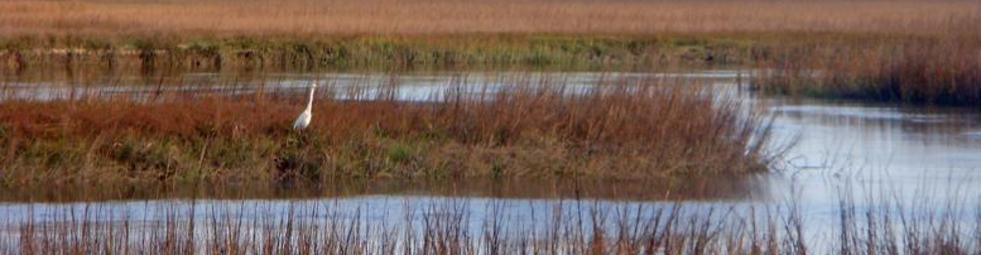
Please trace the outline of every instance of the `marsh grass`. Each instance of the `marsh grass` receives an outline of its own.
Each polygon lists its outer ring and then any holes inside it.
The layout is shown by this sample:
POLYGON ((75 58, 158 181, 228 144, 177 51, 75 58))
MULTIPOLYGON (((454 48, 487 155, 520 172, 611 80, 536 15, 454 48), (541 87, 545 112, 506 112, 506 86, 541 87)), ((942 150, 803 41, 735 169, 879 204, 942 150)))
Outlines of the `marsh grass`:
POLYGON ((311 129, 298 133, 288 128, 300 107, 298 93, 220 91, 209 93, 184 93, 179 89, 150 93, 120 94, 80 93, 75 98, 40 101, 11 99, 0 105, 4 172, 1 178, 7 185, 44 182, 102 182, 157 181, 161 182, 234 181, 320 182, 337 177, 378 178, 532 177, 589 176, 608 178, 642 178, 715 174, 740 175, 765 171, 769 158, 765 150, 767 127, 764 119, 730 99, 718 96, 704 86, 653 79, 636 80, 609 78, 590 88, 577 88, 546 80, 518 79, 502 87, 461 83, 433 92, 423 101, 405 101, 397 97, 400 84, 393 83, 372 89, 358 86, 318 94, 311 129))
POLYGON ((427 1, 416 0, 328 1, 297 0, 277 1, 253 0, 244 1, 216 0, 200 1, 178 0, 150 2, 121 2, 90 0, 63 2, 56 1, 14 0, 0 3, 0 37, 32 36, 62 38, 82 42, 90 38, 163 37, 295 37, 325 35, 434 35, 457 34, 585 34, 624 35, 678 33, 813 32, 841 31, 851 33, 906 34, 938 34, 946 32, 935 28, 949 27, 978 14, 978 3, 971 1, 845 1, 833 0, 811 1, 784 0, 776 1, 631 1, 625 0, 603 1, 590 0, 572 1, 524 1, 508 0, 474 1, 445 0, 427 1))
POLYGON ((871 41, 851 44, 795 46, 781 47, 774 51, 778 57, 759 65, 769 71, 759 76, 756 86, 766 92, 785 94, 886 102, 935 105, 976 106, 981 100, 981 37, 976 28, 966 28, 941 37, 925 39, 910 39, 898 41, 871 41))
POLYGON ((226 0, 141 2, 15 0, 0 4, 0 76, 18 77, 35 70, 88 70, 89 74, 133 70, 143 73, 185 71, 301 71, 331 69, 406 70, 478 69, 643 70, 685 67, 754 67, 777 74, 761 78, 757 85, 770 93, 942 105, 976 105, 981 101, 978 26, 981 22, 981 5, 975 1, 946 0, 942 1, 803 1, 791 0, 769 1, 532 1, 383 0, 369 1, 230 1, 226 0))
POLYGON ((618 69, 643 69, 678 65, 700 67, 743 65, 750 63, 749 50, 756 44, 750 37, 666 36, 625 37, 619 36, 518 35, 476 35, 408 36, 360 36, 346 37, 330 36, 306 38, 234 38, 181 39, 155 38, 152 42, 134 41, 109 41, 81 45, 56 43, 52 45, 40 38, 10 38, 4 44, 0 38, 0 66, 6 75, 19 75, 36 70, 84 70, 141 73, 157 71, 248 71, 363 70, 521 69, 601 70, 618 69))
POLYGON ((178 67, 197 70, 270 68, 297 70, 316 68, 489 68, 524 66, 580 69, 609 67, 642 69, 674 64, 701 66, 744 66, 759 62, 759 52, 802 41, 833 45, 898 38, 931 38, 977 30, 981 7, 972 1, 796 1, 576 1, 572 2, 534 1, 379 0, 375 1, 214 1, 121 2, 87 1, 61 2, 19 0, 0 3, 0 60, 12 72, 27 68, 61 68, 67 65, 98 65, 108 69, 134 63, 148 69, 178 67))
POLYGON ((651 254, 798 254, 821 253, 850 254, 975 254, 981 241, 981 217, 970 214, 972 204, 950 201, 939 207, 928 199, 901 200, 885 195, 870 200, 856 199, 848 193, 839 197, 838 207, 821 214, 806 213, 792 200, 784 204, 701 205, 678 203, 648 204, 605 204, 592 200, 557 200, 542 208, 530 206, 527 213, 515 214, 508 210, 522 210, 522 202, 502 200, 475 206, 465 199, 443 198, 423 198, 384 208, 355 207, 333 200, 282 203, 226 201, 201 205, 191 200, 184 204, 154 205, 163 208, 139 215, 88 204, 36 208, 28 207, 27 216, 3 223, 0 250, 8 253, 31 254, 84 254, 101 253, 124 254, 283 254, 651 254))

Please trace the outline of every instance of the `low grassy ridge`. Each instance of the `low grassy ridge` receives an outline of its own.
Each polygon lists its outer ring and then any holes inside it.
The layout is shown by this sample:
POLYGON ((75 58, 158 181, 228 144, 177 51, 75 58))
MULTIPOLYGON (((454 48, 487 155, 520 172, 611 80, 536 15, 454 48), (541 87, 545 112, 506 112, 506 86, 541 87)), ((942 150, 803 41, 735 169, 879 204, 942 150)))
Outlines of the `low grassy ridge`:
POLYGON ((662 66, 729 66, 749 64, 755 42, 746 37, 716 38, 696 36, 634 37, 596 36, 502 35, 443 36, 354 36, 350 37, 278 38, 208 38, 186 39, 162 37, 158 38, 131 38, 115 40, 69 38, 53 41, 37 38, 20 38, 0 42, 0 59, 4 60, 4 72, 13 75, 33 69, 96 68, 108 70, 161 70, 226 71, 260 70, 289 71, 352 69, 395 69, 406 70, 429 69, 472 69, 537 68, 590 70, 605 69, 633 70, 662 66))
POLYGON ((603 178, 649 178, 671 176, 713 174, 747 174, 766 170, 762 143, 767 135, 759 117, 745 115, 735 102, 718 101, 708 92, 693 86, 670 86, 654 80, 608 82, 590 90, 567 88, 559 84, 515 84, 501 91, 473 93, 451 87, 425 103, 393 100, 398 84, 376 93, 377 101, 347 101, 321 95, 315 104, 312 128, 301 133, 290 130, 291 122, 301 110, 304 99, 275 94, 182 96, 166 94, 140 101, 126 98, 65 100, 45 102, 11 100, 0 104, 0 143, 3 149, 1 181, 8 185, 43 182, 161 182, 234 181, 317 182, 336 177, 384 178, 519 177, 589 176, 603 178))

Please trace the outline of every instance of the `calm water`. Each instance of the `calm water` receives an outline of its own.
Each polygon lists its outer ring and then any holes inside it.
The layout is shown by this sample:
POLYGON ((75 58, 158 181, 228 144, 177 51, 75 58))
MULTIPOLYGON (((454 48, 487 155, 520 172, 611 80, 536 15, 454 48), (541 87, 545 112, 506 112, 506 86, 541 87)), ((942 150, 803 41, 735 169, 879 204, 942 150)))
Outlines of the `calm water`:
MULTIPOLYGON (((188 199, 196 192, 176 193, 161 199, 116 200, 96 203, 101 213, 152 221, 162 217, 163 208, 190 216, 190 205, 233 210, 243 207, 256 209, 249 217, 282 217, 290 206, 325 206, 352 216, 357 211, 368 210, 368 219, 381 220, 403 216, 407 208, 422 207, 446 200, 467 204, 468 219, 476 226, 490 211, 510 215, 519 222, 533 223, 536 219, 525 216, 555 208, 557 203, 567 207, 569 199, 584 198, 593 207, 610 209, 625 205, 664 207, 681 203, 697 209, 712 206, 735 207, 782 204, 792 201, 810 221, 821 222, 835 217, 835 209, 843 194, 866 198, 868 194, 883 194, 900 199, 917 199, 940 203, 955 200, 973 201, 981 197, 981 111, 969 109, 901 107, 897 105, 758 97, 743 90, 749 72, 731 71, 707 71, 703 72, 658 74, 638 73, 495 73, 491 72, 407 74, 393 75, 368 73, 292 74, 270 74, 239 80, 215 74, 190 74, 170 79, 180 81, 185 86, 124 86, 132 82, 147 82, 138 78, 108 79, 87 84, 102 89, 83 92, 59 82, 7 82, 2 90, 6 97, 42 100, 96 96, 150 97, 163 92, 196 93, 270 91, 274 93, 302 93, 309 82, 316 80, 327 88, 318 92, 344 99, 369 100, 392 84, 401 84, 393 96, 401 100, 422 101, 438 97, 441 90, 452 87, 475 93, 494 92, 514 83, 566 86, 571 93, 593 86, 603 79, 637 79, 660 77, 710 86, 751 105, 761 102, 773 116, 774 148, 792 145, 772 174, 742 179, 723 179, 652 183, 522 183, 518 182, 418 183, 384 182, 354 185, 342 184, 302 195, 284 193, 236 191, 226 196, 217 195, 191 204, 188 199)), ((57 221, 59 212, 93 205, 89 203, 25 203, 9 197, 0 207, 0 213, 8 223, 29 218, 57 221)), ((56 200, 74 199, 54 194, 34 196, 56 200)), ((880 206, 858 198, 858 206, 880 206)), ((536 224, 520 224, 534 229, 536 224)))

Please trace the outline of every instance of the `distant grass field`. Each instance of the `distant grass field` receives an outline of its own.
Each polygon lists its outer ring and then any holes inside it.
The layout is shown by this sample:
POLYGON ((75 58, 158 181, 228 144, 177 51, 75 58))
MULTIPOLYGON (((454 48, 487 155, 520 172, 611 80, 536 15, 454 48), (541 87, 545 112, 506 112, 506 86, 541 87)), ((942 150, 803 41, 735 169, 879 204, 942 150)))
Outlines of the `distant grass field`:
POLYGON ((759 0, 737 1, 705 0, 694 1, 578 0, 569 1, 543 0, 526 1, 516 0, 471 1, 467 0, 371 0, 365 1, 331 0, 324 1, 310 0, 203 0, 111 1, 99 0, 65 1, 11 0, 0 4, 0 35, 7 37, 25 36, 86 37, 114 38, 134 36, 146 37, 173 36, 185 38, 242 36, 303 38, 313 36, 495 34, 647 35, 669 33, 747 33, 826 32, 933 35, 947 33, 941 28, 970 24, 965 22, 976 21, 980 5, 975 1, 945 0, 940 1, 880 0, 847 1, 837 0, 804 1, 792 0, 763 1, 759 0))
POLYGON ((0 75, 17 78, 32 69, 77 70, 77 66, 148 71, 163 69, 192 70, 275 70, 298 71, 333 69, 487 69, 532 68, 643 71, 668 67, 693 67, 758 68, 769 72, 755 81, 754 86, 769 93, 941 105, 981 105, 981 3, 974 1, 875 1, 790 1, 647 1, 617 0, 613 1, 413 0, 331 1, 292 0, 282 1, 177 0, 161 1, 49 1, 15 0, 0 3, 0 75))

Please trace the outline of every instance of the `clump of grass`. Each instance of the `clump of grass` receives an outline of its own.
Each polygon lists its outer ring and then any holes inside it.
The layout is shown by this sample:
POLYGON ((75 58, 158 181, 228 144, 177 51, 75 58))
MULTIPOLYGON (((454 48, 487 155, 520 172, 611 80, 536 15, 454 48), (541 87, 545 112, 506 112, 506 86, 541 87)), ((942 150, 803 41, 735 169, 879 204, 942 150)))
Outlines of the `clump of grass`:
POLYGON ((938 105, 977 106, 981 100, 981 37, 976 31, 953 32, 948 36, 906 39, 894 41, 869 40, 857 43, 843 43, 796 48, 787 47, 777 51, 784 55, 761 65, 773 72, 760 75, 757 87, 767 92, 787 94, 872 101, 938 105))
POLYGON ((653 79, 635 81, 612 79, 590 89, 575 89, 552 83, 530 84, 517 78, 515 84, 492 90, 488 87, 464 84, 437 92, 426 102, 399 101, 392 97, 400 85, 391 85, 373 95, 354 96, 376 100, 356 101, 319 96, 311 129, 298 134, 288 128, 298 109, 295 96, 264 93, 244 95, 160 95, 139 99, 126 98, 41 101, 10 100, 0 105, 0 116, 6 131, 1 143, 6 150, 1 160, 6 164, 2 181, 8 184, 30 182, 40 175, 67 182, 104 179, 142 181, 222 181, 237 180, 320 181, 336 177, 411 177, 532 176, 542 177, 589 176, 608 178, 643 178, 713 174, 742 175, 766 170, 765 123, 755 114, 747 115, 734 100, 720 100, 702 86, 675 86, 653 79), (59 158, 44 165, 33 164, 40 159, 59 158))

